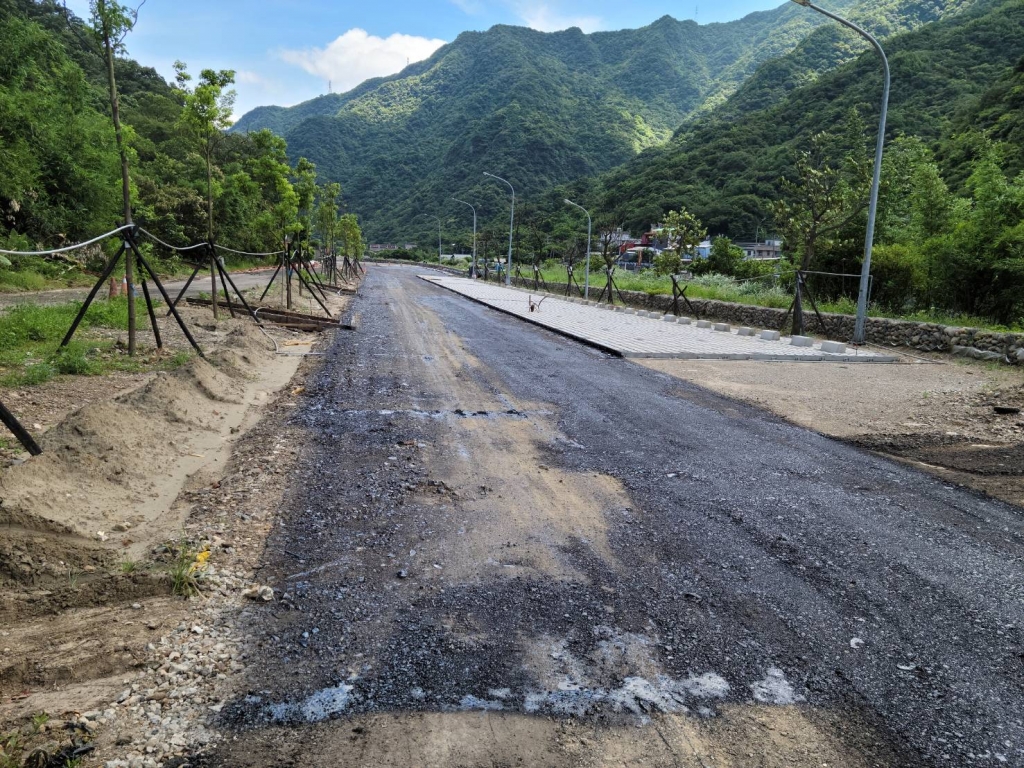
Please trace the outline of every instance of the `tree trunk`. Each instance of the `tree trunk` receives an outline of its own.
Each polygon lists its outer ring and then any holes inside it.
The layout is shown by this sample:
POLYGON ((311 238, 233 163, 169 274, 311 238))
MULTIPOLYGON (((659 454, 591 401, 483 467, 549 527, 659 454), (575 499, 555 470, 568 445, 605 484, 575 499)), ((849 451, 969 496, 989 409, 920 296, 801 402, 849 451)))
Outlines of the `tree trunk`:
POLYGON ((813 261, 815 249, 816 234, 812 234, 807 240, 805 244, 805 251, 802 259, 800 268, 797 273, 796 287, 793 310, 793 335, 804 335, 805 329, 802 300, 803 276, 804 272, 813 261))
MULTIPOLYGON (((103 40, 106 57, 109 91, 112 118, 121 165, 124 224, 129 225, 133 224, 132 218, 130 180, 128 155, 123 136, 119 113, 119 101, 114 68, 114 54, 110 36, 109 24, 106 20, 106 0, 98 0, 97 5, 98 15, 102 26, 103 40)), ((125 264, 125 274, 128 290, 128 354, 134 356, 136 349, 136 319, 134 295, 134 254, 131 248, 126 248, 124 252, 125 264)))
POLYGON ((206 150, 207 183, 208 189, 207 207, 208 219, 208 242, 210 246, 210 261, 212 306, 214 319, 218 319, 218 292, 217 285, 216 252, 214 247, 212 181, 212 149, 208 138, 206 150))

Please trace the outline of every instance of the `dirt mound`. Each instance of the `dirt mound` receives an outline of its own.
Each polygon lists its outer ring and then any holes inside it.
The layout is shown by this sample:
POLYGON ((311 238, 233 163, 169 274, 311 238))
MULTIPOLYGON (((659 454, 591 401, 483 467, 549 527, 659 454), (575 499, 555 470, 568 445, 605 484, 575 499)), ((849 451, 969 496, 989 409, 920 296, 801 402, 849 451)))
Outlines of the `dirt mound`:
POLYGON ((864 436, 850 440, 856 444, 867 449, 957 471, 986 476, 1024 476, 1024 443, 980 443, 972 439, 944 434, 897 434, 864 436))
POLYGON ((41 438, 44 454, 0 472, 0 524, 6 528, 4 540, 0 545, 0 587, 63 589, 79 579, 91 581, 93 572, 105 570, 131 555, 145 554, 156 542, 174 537, 184 514, 168 515, 183 483, 203 469, 210 455, 222 451, 231 434, 238 431, 248 405, 260 399, 253 381, 255 375, 278 362, 255 328, 240 326, 229 331, 209 360, 195 358, 175 371, 156 374, 140 387, 107 401, 94 402, 77 410, 41 438))

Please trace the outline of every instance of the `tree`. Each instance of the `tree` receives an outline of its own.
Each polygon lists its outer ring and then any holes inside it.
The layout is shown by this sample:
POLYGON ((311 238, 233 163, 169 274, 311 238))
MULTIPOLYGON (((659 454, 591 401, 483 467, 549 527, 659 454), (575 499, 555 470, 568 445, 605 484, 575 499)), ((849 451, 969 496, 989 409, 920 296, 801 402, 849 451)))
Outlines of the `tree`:
POLYGON ((601 249, 602 259, 606 269, 610 269, 614 266, 619 254, 618 249, 614 247, 621 230, 621 225, 615 220, 607 218, 601 218, 597 225, 598 242, 601 249))
POLYGON ((675 275, 682 271, 682 260, 677 252, 673 250, 665 250, 654 257, 653 264, 655 273, 659 275, 675 275))
POLYGON ((707 263, 707 270, 711 272, 730 276, 735 275, 744 260, 744 254, 741 248, 734 245, 728 237, 720 236, 713 239, 707 263))
POLYGON ((818 252, 833 244, 834 236, 866 209, 867 201, 867 165, 848 152, 836 159, 836 136, 821 132, 811 137, 809 149, 799 153, 796 164, 796 178, 783 180, 783 199, 776 202, 774 216, 784 234, 787 246, 792 248, 801 270, 807 270, 813 263, 818 252))
MULTIPOLYGON (((132 224, 131 187, 128 151, 120 119, 120 106, 114 66, 115 56, 124 50, 123 41, 137 21, 138 12, 111 0, 92 0, 90 5, 94 32, 101 41, 105 57, 111 114, 121 166, 123 209, 123 224, 132 224)), ((128 319, 129 355, 134 356, 136 348, 136 319, 134 295, 128 295, 128 319)), ((127 247, 124 251, 126 279, 130 287, 134 285, 134 252, 127 247)))
POLYGON ((696 249, 706 237, 707 233, 700 221, 682 207, 679 211, 671 211, 664 216, 663 224, 669 243, 669 247, 673 249, 681 261, 685 255, 692 260, 696 255, 696 249))
POLYGON ((330 255, 335 255, 338 230, 339 199, 341 192, 341 186, 337 183, 329 183, 320 187, 318 191, 318 202, 315 212, 315 226, 318 232, 323 250, 330 255))
POLYGON ((301 243, 308 246, 313 227, 314 205, 318 189, 316 182, 317 174, 315 164, 304 157, 300 157, 294 171, 295 182, 294 187, 297 197, 298 209, 297 213, 298 219, 297 233, 301 243))
POLYGON ((357 216, 353 214, 345 214, 338 219, 338 231, 343 257, 357 259, 362 256, 364 249, 364 243, 357 216))
POLYGON ((214 220, 214 205, 213 156, 215 147, 226 129, 230 127, 235 97, 235 91, 224 89, 234 82, 235 71, 205 69, 201 72, 198 84, 191 91, 188 86, 192 78, 183 62, 177 60, 174 65, 177 88, 184 104, 179 123, 184 132, 197 142, 205 162, 206 170, 207 218, 207 240, 210 245, 210 260, 213 307, 214 318, 218 317, 217 289, 214 220))
POLYGON ((256 149, 255 155, 248 164, 248 173, 259 186, 266 206, 254 223, 268 241, 280 243, 286 235, 294 234, 299 207, 299 198, 290 180, 291 170, 287 160, 287 145, 284 139, 265 129, 249 134, 256 149))

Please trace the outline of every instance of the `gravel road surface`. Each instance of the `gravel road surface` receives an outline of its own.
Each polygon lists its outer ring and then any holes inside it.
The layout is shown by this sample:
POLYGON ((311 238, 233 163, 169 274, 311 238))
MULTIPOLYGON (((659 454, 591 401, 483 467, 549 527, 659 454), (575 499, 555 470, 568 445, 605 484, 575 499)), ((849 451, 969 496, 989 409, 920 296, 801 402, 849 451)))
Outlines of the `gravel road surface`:
POLYGON ((818 435, 649 368, 601 354, 417 280, 414 269, 374 265, 352 307, 363 319, 358 333, 339 334, 293 417, 308 437, 259 573, 278 599, 248 608, 247 686, 220 714, 236 739, 191 764, 235 766, 321 765, 950 766, 1024 765, 1024 524, 1020 510, 818 435))

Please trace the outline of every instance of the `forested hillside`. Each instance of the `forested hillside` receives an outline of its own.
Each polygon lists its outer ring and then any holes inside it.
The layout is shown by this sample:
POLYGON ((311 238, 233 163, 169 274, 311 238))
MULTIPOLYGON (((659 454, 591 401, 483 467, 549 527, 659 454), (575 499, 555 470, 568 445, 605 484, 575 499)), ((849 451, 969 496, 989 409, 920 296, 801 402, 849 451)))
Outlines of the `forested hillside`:
MULTIPOLYGON (((465 33, 424 61, 392 77, 367 82, 347 94, 323 97, 290 109, 262 108, 240 119, 236 131, 268 126, 287 137, 292 154, 310 157, 326 177, 340 181, 374 240, 407 237, 416 231, 415 213, 437 211, 454 191, 480 202, 483 217, 497 219, 507 203, 504 188, 481 177, 484 169, 508 178, 524 196, 573 179, 608 170, 665 141, 684 120, 708 110, 731 94, 761 62, 790 51, 823 22, 822 17, 788 2, 777 9, 725 24, 700 25, 665 17, 642 29, 584 35, 577 28, 549 35, 522 28, 498 26, 484 33, 465 33)), ((883 34, 910 28, 969 8, 974 0, 840 0, 831 5, 883 34)), ((806 52, 801 62, 808 73, 843 63, 861 50, 840 34, 830 30, 821 39, 830 45, 827 56, 806 52)))
MULTIPOLYGON (((1019 323, 1024 309, 1024 174, 1022 91, 1024 68, 1024 4, 1016 0, 997 0, 886 41, 893 81, 874 274, 876 300, 898 311, 934 307, 989 316, 1006 323, 1019 323)), ((788 75, 798 67, 786 58, 763 67, 731 100, 697 123, 684 126, 668 144, 650 150, 601 179, 592 201, 608 220, 641 229, 661 219, 668 210, 684 208, 695 214, 712 233, 752 239, 756 232, 774 232, 785 238, 788 255, 818 270, 859 272, 866 210, 867 181, 881 89, 881 66, 873 51, 803 86, 788 75), (815 229, 806 222, 814 203, 837 223, 815 229), (818 201, 806 199, 816 189, 818 201)), ((806 57, 809 47, 826 44, 818 32, 790 56, 806 57)))
MULTIPOLYGON (((90 26, 52 0, 0 0, 0 247, 23 250, 81 241, 122 224, 119 160, 112 129, 103 52, 90 26)), ((121 96, 121 113, 130 147, 136 222, 174 243, 195 242, 206 238, 206 169, 201 146, 181 118, 188 94, 129 58, 119 56, 114 67, 121 96)), ((292 190, 285 140, 266 131, 225 136, 214 145, 215 235, 219 242, 245 250, 263 250, 280 242, 292 190)))
MULTIPOLYGON (((769 214, 770 202, 779 196, 781 179, 793 173, 798 149, 805 147, 809 136, 822 131, 841 132, 851 110, 856 110, 872 130, 881 96, 881 67, 873 51, 809 84, 799 85, 789 76, 797 67, 789 58, 804 59, 810 46, 830 45, 827 36, 816 33, 795 53, 765 67, 726 104, 702 120, 683 127, 669 143, 653 149, 604 178, 608 193, 603 205, 615 211, 633 228, 658 220, 664 211, 683 205, 698 214, 711 231, 738 237, 753 237, 755 226, 769 214)), ((1010 70, 1024 53, 1024 4, 1017 2, 987 2, 959 15, 886 41, 893 81, 888 124, 888 137, 915 136, 935 145, 976 124, 984 128, 979 112, 988 112, 988 121, 1006 131, 1020 130, 1020 114, 1006 101, 1014 95, 1010 70), (984 108, 975 104, 991 88, 984 108)), ((952 163, 944 170, 961 182, 970 172, 952 163)))

